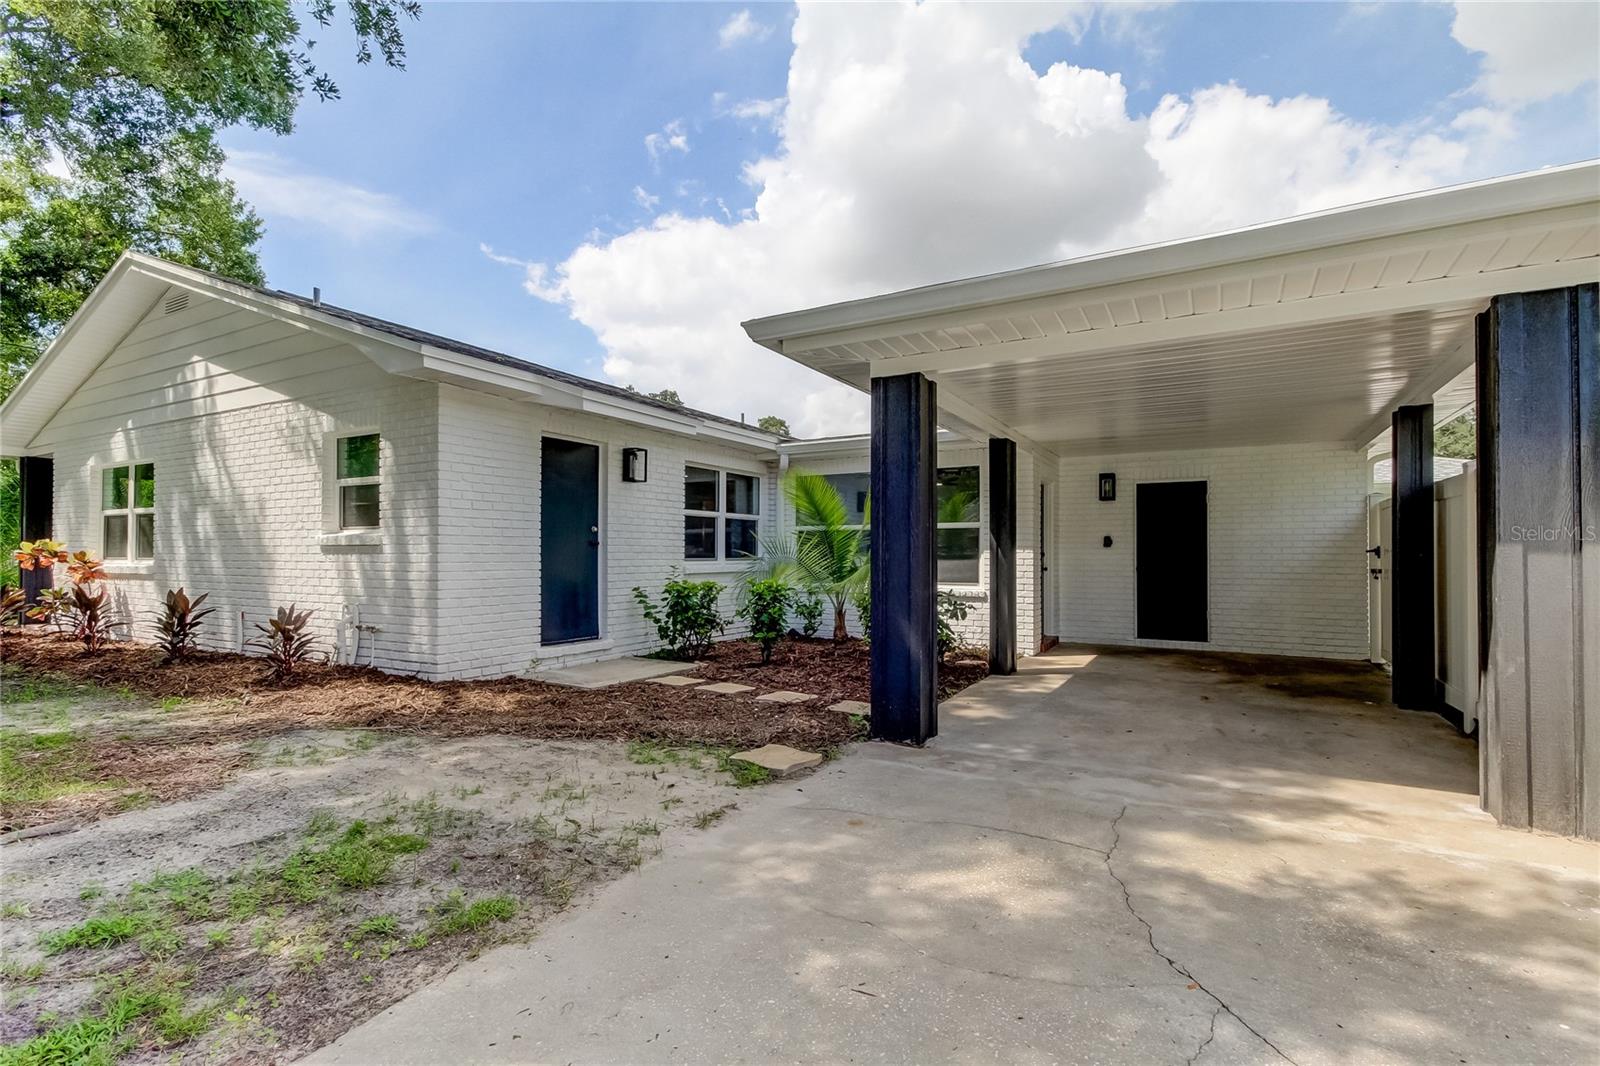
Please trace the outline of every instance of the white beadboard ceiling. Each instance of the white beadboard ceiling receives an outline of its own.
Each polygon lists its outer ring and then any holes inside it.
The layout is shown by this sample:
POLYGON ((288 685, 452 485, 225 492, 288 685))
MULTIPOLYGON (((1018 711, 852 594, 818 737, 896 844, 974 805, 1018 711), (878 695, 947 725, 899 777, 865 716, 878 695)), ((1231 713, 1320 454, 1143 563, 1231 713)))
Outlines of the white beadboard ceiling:
POLYGON ((972 435, 1008 435, 1059 454, 1296 442, 1365 444, 1381 430, 1395 405, 1440 399, 1459 408, 1463 377, 1473 362, 1473 318, 1495 294, 1600 281, 1600 164, 1588 163, 1367 204, 1223 234, 755 320, 745 324, 752 339, 842 381, 866 389, 872 377, 922 371, 939 382, 943 421, 972 435))

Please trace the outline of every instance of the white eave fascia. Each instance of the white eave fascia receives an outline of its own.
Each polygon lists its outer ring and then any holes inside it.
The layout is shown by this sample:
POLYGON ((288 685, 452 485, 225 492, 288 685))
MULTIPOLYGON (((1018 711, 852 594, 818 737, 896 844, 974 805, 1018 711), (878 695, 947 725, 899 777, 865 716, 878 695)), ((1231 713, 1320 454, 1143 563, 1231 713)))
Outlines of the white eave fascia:
POLYGON ((1589 161, 1350 205, 1219 233, 1100 253, 1062 262, 941 283, 862 299, 752 319, 741 324, 752 340, 782 354, 788 342, 814 334, 884 325, 925 315, 956 312, 1141 281, 1188 272, 1236 266, 1259 260, 1496 218, 1592 203, 1600 194, 1600 160, 1589 161))
MULTIPOLYGON (((816 458, 851 455, 870 452, 871 442, 870 434, 854 434, 832 437, 785 441, 778 445, 779 452, 790 457, 812 457, 816 458)), ((949 430, 940 429, 937 435, 937 444, 941 447, 977 447, 981 445, 963 436, 949 430)))

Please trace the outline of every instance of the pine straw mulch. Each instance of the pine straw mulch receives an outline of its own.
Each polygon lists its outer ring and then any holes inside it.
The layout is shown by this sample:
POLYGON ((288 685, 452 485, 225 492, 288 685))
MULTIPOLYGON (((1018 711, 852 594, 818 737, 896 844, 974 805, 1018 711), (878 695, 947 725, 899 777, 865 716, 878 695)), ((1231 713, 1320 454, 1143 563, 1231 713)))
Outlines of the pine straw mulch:
MULTIPOLYGON (((740 640, 717 643, 693 673, 714 680, 751 685, 762 691, 781 689, 816 694, 824 707, 842 700, 870 701, 870 647, 867 642, 853 639, 841 642, 824 639, 795 637, 781 642, 775 649, 770 664, 761 664, 759 647, 754 641, 740 640)), ((979 654, 958 649, 939 667, 939 700, 945 700, 988 675, 987 660, 979 654)))

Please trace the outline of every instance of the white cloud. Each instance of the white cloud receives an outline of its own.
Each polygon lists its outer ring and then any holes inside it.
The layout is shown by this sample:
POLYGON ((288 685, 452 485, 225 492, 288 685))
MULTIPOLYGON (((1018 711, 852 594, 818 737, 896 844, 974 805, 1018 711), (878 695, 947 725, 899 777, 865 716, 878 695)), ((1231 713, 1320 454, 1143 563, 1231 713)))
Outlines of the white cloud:
POLYGON ((430 232, 436 228, 434 220, 393 195, 374 191, 333 178, 304 171, 274 153, 238 150, 229 152, 223 173, 236 185, 242 197, 270 222, 289 220, 325 229, 348 241, 356 242, 379 238, 408 237, 430 232))
POLYGON ((767 39, 773 31, 771 27, 755 20, 747 8, 738 12, 729 18, 719 30, 719 39, 720 47, 726 49, 746 40, 761 41, 767 39))
POLYGON ((646 134, 644 144, 654 165, 659 166, 660 158, 671 151, 687 155, 691 148, 681 119, 675 119, 665 125, 661 131, 646 134))
POLYGON ((781 117, 787 100, 782 97, 766 99, 749 99, 740 101, 731 105, 726 105, 724 94, 714 95, 714 105, 719 113, 743 120, 775 125, 781 117))
POLYGON ((524 272, 522 287, 531 296, 554 303, 562 303, 563 296, 560 287, 549 282, 549 267, 544 263, 525 260, 496 252, 489 244, 480 242, 480 252, 491 261, 504 265, 516 267, 524 272))
POLYGON ((946 279, 1019 267, 1103 249, 1206 232, 1442 184, 1463 177, 1480 143, 1506 132, 1502 119, 1489 114, 1400 131, 1358 122, 1317 97, 1274 99, 1228 84, 1164 98, 1149 116, 1130 114, 1120 75, 1061 63, 1038 75, 1022 58, 1027 39, 1050 29, 1079 35, 1093 12, 1087 5, 801 5, 793 29, 794 43, 778 149, 746 166, 741 176, 756 193, 753 211, 731 212, 712 198, 691 214, 672 210, 631 231, 583 244, 556 265, 518 263, 528 292, 561 305, 594 331, 606 351, 605 374, 646 391, 675 387, 689 403, 725 413, 780 414, 802 435, 850 431, 866 426, 863 397, 749 343, 739 320, 946 279))
POLYGON ((1564 94, 1600 77, 1600 5, 1588 0, 1573 2, 1546 2, 1528 3, 1457 2, 1451 35, 1466 49, 1484 54, 1477 89, 1495 103, 1517 106, 1564 94))
POLYGON ((639 185, 635 185, 633 189, 633 196, 636 203, 642 208, 648 211, 653 209, 660 204, 661 196, 652 194, 639 185))

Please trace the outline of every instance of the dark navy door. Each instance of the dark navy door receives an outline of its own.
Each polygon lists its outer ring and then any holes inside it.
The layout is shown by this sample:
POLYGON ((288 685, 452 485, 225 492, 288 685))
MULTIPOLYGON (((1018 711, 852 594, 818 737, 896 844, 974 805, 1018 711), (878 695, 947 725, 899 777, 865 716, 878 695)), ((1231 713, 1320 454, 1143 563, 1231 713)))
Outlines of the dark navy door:
POLYGON ((541 643, 545 645, 598 638, 599 634, 599 448, 594 445, 546 437, 542 439, 541 494, 541 643))
POLYGON ((1143 639, 1207 642, 1208 636, 1206 481, 1200 481, 1137 484, 1136 491, 1136 528, 1137 636, 1143 639))

